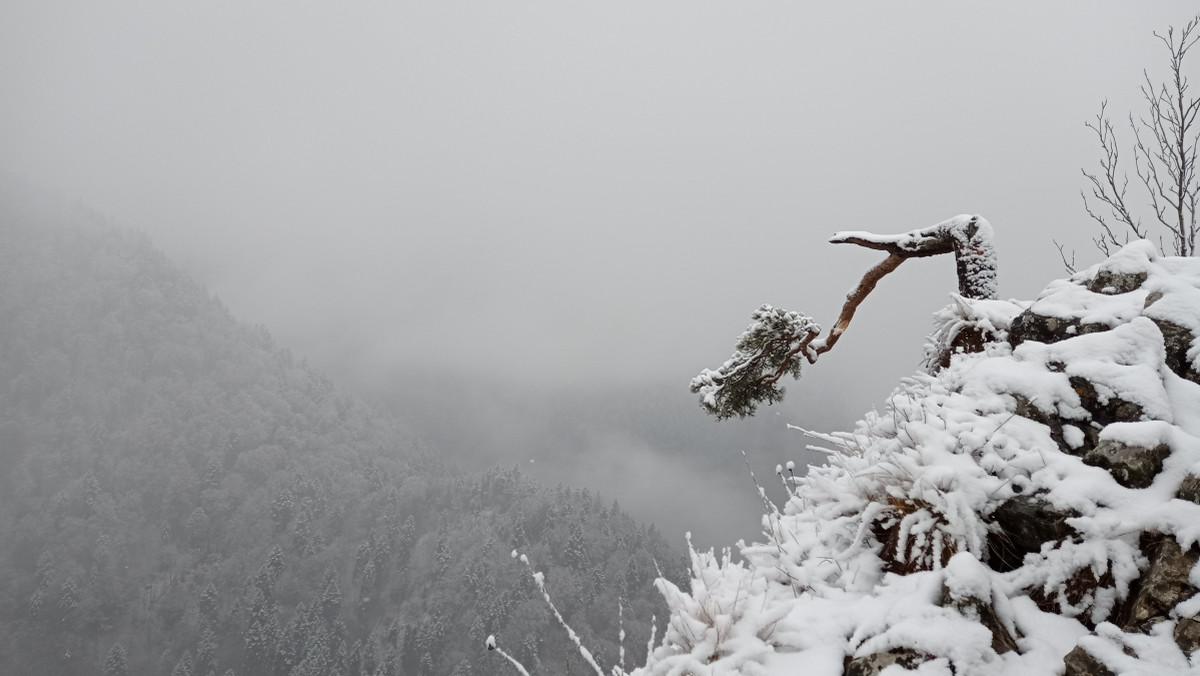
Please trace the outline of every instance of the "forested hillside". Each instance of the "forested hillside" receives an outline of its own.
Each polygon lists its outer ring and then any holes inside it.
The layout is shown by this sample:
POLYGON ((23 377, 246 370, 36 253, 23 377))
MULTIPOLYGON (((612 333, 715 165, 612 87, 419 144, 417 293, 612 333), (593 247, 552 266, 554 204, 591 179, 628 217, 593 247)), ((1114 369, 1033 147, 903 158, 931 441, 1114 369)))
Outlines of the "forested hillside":
POLYGON ((400 422, 345 394, 273 341, 265 330, 236 322, 224 306, 157 252, 144 236, 116 229, 82 208, 65 207, 25 186, 0 184, 0 674, 348 674, 485 674, 505 668, 482 645, 490 633, 540 673, 566 673, 564 643, 527 571, 508 556, 513 547, 529 554, 567 618, 605 665, 617 661, 617 599, 625 598, 624 622, 632 661, 641 659, 659 597, 652 589, 656 561, 669 575, 681 565, 659 535, 586 491, 541 488, 514 470, 467 475, 410 436, 400 422))

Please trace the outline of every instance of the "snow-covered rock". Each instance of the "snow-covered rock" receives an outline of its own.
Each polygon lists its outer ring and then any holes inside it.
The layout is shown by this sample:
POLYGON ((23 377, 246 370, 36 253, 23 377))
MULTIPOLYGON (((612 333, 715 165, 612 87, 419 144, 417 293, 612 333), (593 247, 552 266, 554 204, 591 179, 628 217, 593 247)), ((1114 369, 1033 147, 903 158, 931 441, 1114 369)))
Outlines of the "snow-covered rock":
POLYGON ((1200 607, 1198 559, 1200 527, 1200 259, 1159 256, 1150 242, 1136 242, 1097 266, 1050 284, 1034 302, 959 299, 937 316, 939 326, 927 355, 928 373, 916 374, 893 393, 884 412, 868 414, 851 433, 815 434, 831 452, 829 462, 794 480, 787 504, 763 517, 763 542, 740 546, 741 559, 694 552, 691 589, 659 583, 672 611, 662 643, 636 675, 739 674, 766 676, 918 673, 977 676, 1075 674, 1200 674, 1200 607))

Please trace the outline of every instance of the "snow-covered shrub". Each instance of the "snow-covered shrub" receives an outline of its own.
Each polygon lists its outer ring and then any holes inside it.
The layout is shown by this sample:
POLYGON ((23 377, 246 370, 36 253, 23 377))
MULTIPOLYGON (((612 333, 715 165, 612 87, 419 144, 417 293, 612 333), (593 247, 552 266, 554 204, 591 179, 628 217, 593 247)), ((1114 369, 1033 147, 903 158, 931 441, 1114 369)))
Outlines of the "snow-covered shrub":
POLYGON ((693 579, 689 594, 661 576, 656 583, 667 602, 671 615, 665 631, 663 643, 650 657, 649 664, 672 657, 672 662, 698 674, 716 661, 725 660, 740 664, 753 661, 767 651, 779 617, 766 614, 749 612, 752 598, 761 598, 767 582, 740 562, 732 562, 729 549, 724 550, 719 557, 712 551, 696 552, 688 537, 693 579))
POLYGON ((1008 350, 1008 331, 1012 321, 1026 306, 1012 301, 990 300, 968 300, 956 294, 951 294, 952 302, 934 314, 934 329, 927 342, 922 363, 927 373, 933 374, 950 365, 950 360, 957 354, 982 352, 986 350, 1008 350))
POLYGON ((1084 620, 1087 625, 1094 626, 1109 619, 1119 602, 1125 599, 1133 582, 1147 566, 1146 557, 1138 550, 1136 538, 1120 539, 1092 539, 1045 546, 1042 553, 1028 555, 1026 564, 1012 574, 1009 580, 1012 587, 1030 591, 1030 595, 1042 610, 1084 620))

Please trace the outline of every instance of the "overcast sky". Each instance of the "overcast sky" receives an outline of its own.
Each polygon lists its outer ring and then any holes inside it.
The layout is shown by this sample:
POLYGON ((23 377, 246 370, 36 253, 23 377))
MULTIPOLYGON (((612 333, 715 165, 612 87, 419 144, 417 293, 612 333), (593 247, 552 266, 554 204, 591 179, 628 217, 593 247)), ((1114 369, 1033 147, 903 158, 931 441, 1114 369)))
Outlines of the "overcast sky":
MULTIPOLYGON (((266 325, 285 344, 350 382, 388 381, 404 373, 447 369, 549 387, 675 381, 684 397, 689 377, 724 360, 752 311, 763 302, 802 311, 828 326, 861 273, 882 257, 876 252, 824 243, 836 230, 908 231, 965 212, 983 214, 997 230, 1002 297, 1031 297, 1062 270, 1052 236, 1095 261, 1079 199, 1080 166, 1095 166, 1096 146, 1084 124, 1106 97, 1118 119, 1135 107, 1143 67, 1161 76, 1164 51, 1151 32, 1182 24, 1197 10, 1194 2, 841 3, 685 2, 68 2, 9 0, 0 5, 0 168, 92 206, 121 224, 144 230, 245 320, 266 325)), ((835 396, 854 416, 882 403, 899 378, 916 368, 932 314, 956 287, 951 259, 909 261, 867 301, 843 341, 791 389, 803 390, 783 415, 809 426, 845 425, 841 418, 806 419, 803 401, 835 396)))

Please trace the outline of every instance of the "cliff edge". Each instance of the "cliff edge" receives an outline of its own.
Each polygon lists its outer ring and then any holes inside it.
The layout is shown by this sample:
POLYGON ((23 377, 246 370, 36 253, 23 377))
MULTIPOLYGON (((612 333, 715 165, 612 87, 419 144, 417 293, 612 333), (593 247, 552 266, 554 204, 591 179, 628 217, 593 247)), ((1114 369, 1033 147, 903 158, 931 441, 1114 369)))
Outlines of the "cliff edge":
POLYGON ((882 412, 866 415, 853 432, 813 435, 830 460, 799 478, 779 467, 790 499, 763 517, 764 542, 740 546, 740 562, 726 554, 692 552, 693 578, 689 591, 659 581, 672 612, 662 643, 635 674, 866 675, 903 673, 977 675, 1200 674, 1200 568, 1200 329, 1200 258, 1161 257, 1148 241, 1132 243, 1100 264, 1049 285, 1034 302, 959 299, 939 313, 927 360, 928 371, 903 381, 882 412))

